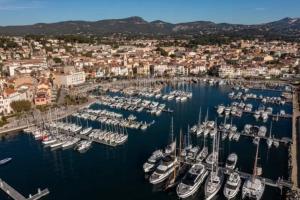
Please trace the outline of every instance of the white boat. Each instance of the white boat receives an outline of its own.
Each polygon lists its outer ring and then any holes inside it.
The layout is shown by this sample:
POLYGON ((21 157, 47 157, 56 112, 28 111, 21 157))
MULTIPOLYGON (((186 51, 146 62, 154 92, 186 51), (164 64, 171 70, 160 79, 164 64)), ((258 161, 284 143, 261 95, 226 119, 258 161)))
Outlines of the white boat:
POLYGON ((42 143, 44 146, 48 146, 57 142, 57 139, 55 138, 48 138, 47 140, 43 140, 42 143))
POLYGON ((182 102, 186 102, 187 101, 187 97, 186 96, 182 96, 184 97, 181 97, 180 101, 182 102))
POLYGON ((265 184, 263 180, 257 177, 257 171, 258 173, 257 163, 258 155, 259 143, 257 146, 255 159, 253 171, 253 175, 247 179, 244 183, 242 190, 242 199, 247 198, 256 199, 254 200, 259 200, 262 198, 265 188, 265 184))
POLYGON ((143 168, 144 172, 147 173, 151 171, 156 167, 157 167, 159 163, 163 157, 163 153, 162 150, 158 150, 154 151, 150 157, 147 161, 147 162, 144 163, 143 168))
POLYGON ((57 142, 50 145, 50 148, 54 149, 59 148, 65 143, 62 141, 57 141, 57 142))
POLYGON ((164 181, 170 176, 172 172, 174 172, 176 165, 177 161, 177 157, 173 158, 171 156, 167 156, 162 159, 162 162, 153 173, 150 177, 149 182, 152 184, 156 184, 160 183, 164 181))
POLYGON ((220 190, 224 180, 224 175, 219 167, 216 172, 212 171, 208 177, 205 184, 205 200, 211 200, 219 191, 220 190))
POLYGON ((260 179, 251 177, 250 178, 246 180, 243 186, 242 191, 242 197, 243 199, 247 197, 252 199, 259 200, 262 198, 264 191, 265 187, 265 183, 260 179))
POLYGON ((229 169, 234 170, 236 166, 238 158, 237 154, 233 153, 231 153, 228 157, 226 161, 225 167, 229 169))
POLYGON ((221 105, 219 105, 217 111, 218 114, 221 115, 222 115, 225 109, 225 106, 221 105))
POLYGON ((92 143, 92 141, 83 141, 79 143, 77 147, 77 150, 81 153, 85 152, 91 147, 92 143))
POLYGON ((215 152, 211 152, 213 153, 209 154, 205 161, 206 161, 206 163, 210 165, 215 164, 217 156, 217 153, 215 152))
POLYGON ((267 132, 267 128, 264 126, 260 126, 257 134, 259 137, 265 137, 267 132))
POLYGON ((80 132, 81 135, 85 135, 90 133, 93 129, 92 127, 88 127, 90 128, 86 128, 81 131, 80 132))
POLYGON ((208 148, 204 146, 196 158, 197 161, 200 162, 201 162, 207 157, 208 153, 208 148))
POLYGON ((62 148, 65 149, 73 147, 75 144, 76 146, 76 142, 77 143, 81 140, 78 138, 73 138, 73 139, 66 142, 62 145, 62 148))
POLYGON ((238 193, 240 189, 241 183, 241 179, 240 175, 236 172, 232 172, 234 173, 231 173, 224 187, 223 193, 224 195, 227 199, 231 199, 235 198, 238 193))
POLYGON ((202 183, 208 174, 209 173, 208 170, 206 170, 204 165, 202 164, 194 164, 191 168, 183 178, 179 185, 177 187, 176 191, 179 198, 186 198, 191 196, 196 193, 202 183))
POLYGON ((0 160, 0 166, 8 163, 13 159, 11 158, 7 158, 0 160))

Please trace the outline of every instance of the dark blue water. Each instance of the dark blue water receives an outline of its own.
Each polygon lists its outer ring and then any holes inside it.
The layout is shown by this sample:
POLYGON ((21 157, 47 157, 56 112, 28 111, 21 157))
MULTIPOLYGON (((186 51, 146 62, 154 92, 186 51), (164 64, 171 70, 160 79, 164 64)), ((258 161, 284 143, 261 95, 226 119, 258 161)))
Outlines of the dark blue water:
MULTIPOLYGON (((0 158, 13 157, 13 161, 7 165, 0 167, 0 177, 5 180, 23 194, 35 193, 38 187, 50 189, 50 195, 44 199, 59 200, 108 199, 114 200, 121 199, 137 200, 142 199, 177 199, 174 189, 166 191, 156 191, 145 178, 142 168, 143 164, 154 150, 165 147, 168 143, 169 137, 171 116, 174 116, 174 131, 177 136, 181 128, 185 133, 189 124, 191 126, 198 122, 199 108, 202 107, 202 120, 205 116, 207 107, 209 111, 209 119, 214 120, 217 116, 214 107, 222 103, 226 105, 232 103, 227 95, 230 91, 230 87, 223 87, 199 85, 194 85, 189 87, 193 92, 193 98, 185 103, 165 102, 168 108, 175 110, 172 114, 163 113, 159 118, 146 113, 135 113, 139 121, 149 121, 156 120, 156 123, 144 132, 135 130, 128 130, 129 136, 128 142, 118 147, 112 147, 96 144, 85 154, 80 154, 72 150, 65 150, 51 151, 42 147, 40 142, 25 134, 20 134, 3 139, 0 143, 0 158)), ((288 146, 281 145, 278 149, 274 148, 268 150, 266 144, 262 141, 260 147, 259 162, 263 169, 263 176, 275 180, 279 177, 288 178, 288 146)), ((229 153, 236 152, 239 158, 237 167, 244 172, 252 173, 254 158, 256 149, 250 138, 241 137, 239 143, 224 141, 221 145, 221 162, 225 160, 229 153)), ((286 119, 273 123, 273 134, 277 137, 291 137, 291 120, 286 119)), ((239 129, 243 128, 245 123, 262 124, 264 123, 255 121, 252 115, 243 115, 243 118, 234 118, 233 123, 237 124, 239 129)), ((267 187, 263 199, 280 199, 280 189, 267 187)), ((287 113, 291 113, 291 105, 279 106, 271 105, 276 110, 285 109, 287 113)), ((269 96, 280 96, 278 92, 249 91, 269 96)), ((202 139, 192 137, 193 143, 202 146, 202 139)), ((0 191, 0 200, 9 198, 0 191)), ((88 123, 98 129, 100 123, 88 123)), ((250 101, 254 107, 259 106, 259 102, 250 101)), ((203 188, 200 188, 198 198, 202 195, 203 188)), ((93 108, 106 108, 94 104, 93 108)), ((131 112, 120 111, 126 116, 131 112)), ((218 122, 223 122, 223 118, 218 117, 218 122)), ((270 127, 270 120, 265 124, 270 127)), ((223 199, 221 193, 218 199, 223 199)), ((83 120, 81 124, 87 124, 83 120)))

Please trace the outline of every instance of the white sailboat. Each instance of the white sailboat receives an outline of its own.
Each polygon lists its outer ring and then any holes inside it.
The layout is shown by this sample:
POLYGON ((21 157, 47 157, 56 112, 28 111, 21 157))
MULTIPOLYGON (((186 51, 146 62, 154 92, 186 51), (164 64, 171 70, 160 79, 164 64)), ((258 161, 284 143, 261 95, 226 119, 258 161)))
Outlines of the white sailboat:
POLYGON ((220 190, 224 180, 224 175, 222 171, 218 166, 218 160, 219 142, 219 137, 217 133, 217 140, 215 135, 215 138, 214 136, 213 149, 213 154, 216 153, 216 162, 213 162, 212 165, 212 170, 209 176, 206 181, 205 186, 205 190, 204 188, 205 194, 205 199, 207 200, 211 200, 219 191, 220 190))
POLYGON ((257 159, 258 155, 259 143, 258 144, 256 150, 255 162, 254 163, 253 175, 247 179, 244 183, 242 190, 242 198, 244 199, 247 197, 252 199, 259 200, 262 198, 265 188, 265 184, 263 180, 257 177, 257 159))

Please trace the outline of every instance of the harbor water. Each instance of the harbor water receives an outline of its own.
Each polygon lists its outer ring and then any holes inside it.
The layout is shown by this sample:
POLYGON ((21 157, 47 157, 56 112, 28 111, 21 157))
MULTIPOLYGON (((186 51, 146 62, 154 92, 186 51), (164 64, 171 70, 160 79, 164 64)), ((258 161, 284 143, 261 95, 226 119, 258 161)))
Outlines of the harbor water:
MULTIPOLYGON (((142 166, 154 150, 164 148, 169 142, 171 116, 174 118, 174 133, 178 138, 180 128, 185 135, 188 128, 194 125, 198 122, 199 111, 201 106, 203 121, 208 108, 208 119, 217 120, 219 124, 224 121, 224 117, 217 116, 216 106, 220 104, 228 105, 234 100, 228 99, 228 94, 232 89, 228 86, 210 86, 202 84, 193 84, 195 85, 176 86, 180 89, 186 89, 193 92, 193 97, 182 104, 174 101, 159 100, 175 112, 171 113, 163 113, 157 117, 145 112, 135 113, 114 109, 98 105, 92 105, 91 109, 107 109, 121 113, 125 116, 132 114, 136 115, 138 120, 150 122, 155 120, 155 124, 151 126, 145 131, 128 129, 129 138, 125 144, 115 147, 111 147, 95 143, 86 153, 81 154, 71 149, 53 151, 49 148, 44 148, 40 141, 36 141, 30 134, 19 134, 2 137, 0 143, 0 159, 7 157, 13 157, 13 162, 0 167, 0 178, 6 181, 22 194, 26 195, 35 193, 37 188, 49 188, 50 194, 43 199, 56 200, 108 199, 113 200, 125 199, 136 200, 142 199, 144 200, 177 199, 176 190, 172 189, 165 191, 153 187, 145 177, 142 166)), ((269 150, 263 139, 260 146, 258 163, 263 169, 262 176, 274 180, 282 176, 286 181, 289 177, 288 158, 288 145, 281 144, 278 148, 273 147, 269 150)), ((220 164, 224 166, 227 156, 234 151, 238 156, 237 168, 242 172, 252 173, 256 147, 252 142, 252 138, 242 136, 238 142, 225 140, 220 143, 220 164)), ((277 138, 287 137, 291 139, 291 119, 281 119, 273 123, 272 134, 277 138)), ((232 122, 237 125, 238 130, 242 130, 245 124, 264 125, 268 127, 268 137, 271 118, 265 123, 255 120, 252 114, 245 114, 240 118, 233 118, 232 122)), ((267 186, 264 194, 263 199, 282 199, 280 189, 267 186)), ((292 108, 291 103, 283 106, 269 104, 273 109, 273 113, 277 113, 281 108, 287 113, 291 114, 292 108)), ((281 92, 252 90, 250 92, 267 96, 280 96, 281 92)), ((84 126, 88 125, 100 129, 100 123, 82 120, 79 122, 84 126)), ((193 145, 203 146, 202 138, 191 135, 193 145)), ((248 100, 247 102, 252 103, 255 110, 261 103, 256 100, 248 100)), ((203 195, 203 185, 194 199, 200 199, 203 195)), ((221 190, 216 199, 225 199, 221 190)), ((0 200, 9 198, 0 191, 0 200)), ((163 93, 172 90, 171 86, 164 89, 163 93)), ((74 123, 79 121, 78 119, 70 118, 74 123)), ((206 143, 211 143, 211 139, 207 139, 206 143)))

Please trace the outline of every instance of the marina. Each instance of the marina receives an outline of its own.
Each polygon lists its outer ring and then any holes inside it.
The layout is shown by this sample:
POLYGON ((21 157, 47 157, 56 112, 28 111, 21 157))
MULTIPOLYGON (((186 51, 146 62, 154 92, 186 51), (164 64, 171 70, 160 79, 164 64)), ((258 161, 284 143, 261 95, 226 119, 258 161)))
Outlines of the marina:
MULTIPOLYGON (((51 192, 49 197, 60 200, 64 199, 64 195, 75 200, 83 198, 79 191, 73 191, 79 186, 74 182, 81 181, 90 183, 80 187, 85 191, 95 191, 87 194, 84 198, 95 198, 101 196, 105 198, 117 199, 124 195, 130 196, 134 199, 178 199, 178 194, 193 196, 193 199, 203 198, 207 195, 205 185, 213 169, 216 178, 223 173, 222 187, 214 195, 219 199, 224 199, 226 193, 223 187, 227 184, 227 179, 234 173, 238 174, 241 180, 237 197, 242 197, 243 184, 253 176, 253 168, 254 158, 259 156, 258 164, 263 173, 256 176, 265 186, 262 199, 280 199, 285 197, 286 191, 293 186, 289 164, 289 149, 292 144, 292 108, 290 103, 281 104, 272 104, 273 112, 266 121, 260 120, 256 121, 252 113, 246 113, 239 117, 230 115, 226 117, 225 113, 218 114, 218 105, 231 105, 234 100, 227 96, 233 91, 232 85, 215 83, 208 80, 194 83, 186 82, 169 86, 164 84, 152 97, 148 95, 152 90, 145 89, 144 94, 132 94, 128 90, 126 94, 120 91, 124 89, 116 90, 114 96, 110 93, 101 96, 97 95, 97 102, 75 112, 68 117, 57 120, 52 116, 53 121, 39 127, 42 130, 54 132, 50 136, 61 135, 67 138, 79 138, 76 145, 86 140, 96 144, 82 154, 72 150, 77 146, 64 149, 61 143, 59 148, 44 147, 43 139, 36 140, 35 135, 21 134, 4 143, 7 149, 2 152, 8 157, 9 150, 18 156, 14 160, 20 159, 19 154, 20 149, 14 149, 14 145, 20 143, 20 147, 27 147, 23 154, 28 155, 35 151, 35 156, 26 168, 34 167, 39 162, 48 164, 38 169, 36 175, 30 179, 37 180, 37 176, 46 180, 47 186, 51 192), (168 144, 171 149, 168 150, 170 158, 166 158, 165 165, 169 170, 166 178, 161 176, 161 180, 170 181, 167 187, 155 184, 160 180, 152 176, 153 184, 148 183, 153 169, 157 168, 168 144), (99 138, 104 131, 127 135, 128 139, 120 145, 99 138), (198 182, 191 193, 184 192, 184 187, 177 189, 182 180, 185 185, 190 184, 190 177, 199 173, 203 180, 198 182), (164 95, 170 95, 179 91, 185 91, 192 92, 192 96, 183 103, 175 98, 171 100, 163 99, 164 95), (170 127, 171 115, 174 119, 172 137, 176 144, 177 153, 173 155, 170 140, 170 127), (259 130, 261 126, 261 133, 245 133, 245 127, 248 123, 259 130), (233 160, 234 167, 230 167, 230 162, 226 160, 234 151, 238 157, 233 160), (67 183, 66 194, 59 190, 51 190, 63 184, 67 183), (283 109, 288 117, 279 117, 277 121, 272 119, 283 109), (158 115, 150 110, 160 110, 164 104, 162 114, 158 115), (218 164, 215 164, 214 148, 218 153, 218 164), (138 129, 125 123, 139 124, 138 129), (175 173, 179 175, 174 179, 167 179, 175 173), (199 126, 206 129, 197 134, 199 126), (57 175, 55 179, 49 177, 49 173, 57 175), (218 144, 212 141, 219 135, 218 144), (271 148, 267 147, 271 137, 272 141, 271 148), (141 126, 146 123, 148 127, 143 130, 141 126), (144 171, 147 167, 148 172, 145 179, 144 171), (206 163, 207 157, 211 157, 210 163, 206 163), (143 167, 147 160, 151 165, 143 167), (125 186, 129 181, 133 184, 129 187, 125 186), (173 110, 163 115, 164 110, 173 110), (100 187, 104 188, 101 192, 96 189, 100 187), (193 165, 190 175, 186 175, 193 165), (254 156, 259 143, 257 156, 254 156), (228 134, 222 139, 222 133, 228 134), (113 193, 118 188, 119 194, 113 193), (80 179, 76 174, 81 173, 80 179), (156 94, 161 94, 157 99, 156 94), (254 143, 257 137, 258 143, 254 143), (196 131, 192 133, 195 128, 196 123, 196 131), (64 179, 66 182, 60 183, 64 179), (199 113, 200 106, 202 111, 199 113)), ((0 168, 0 176, 8 180, 13 179, 7 164, 4 169, 6 173, 0 168)), ((283 92, 270 90, 261 92, 265 96, 280 96, 283 92)), ((252 111, 260 106, 260 102, 250 100, 252 111)), ((261 90, 256 90, 249 88, 249 92, 260 94, 261 90)), ((232 182, 237 176, 232 175, 232 182)), ((29 192, 25 188, 24 193, 29 192)))

